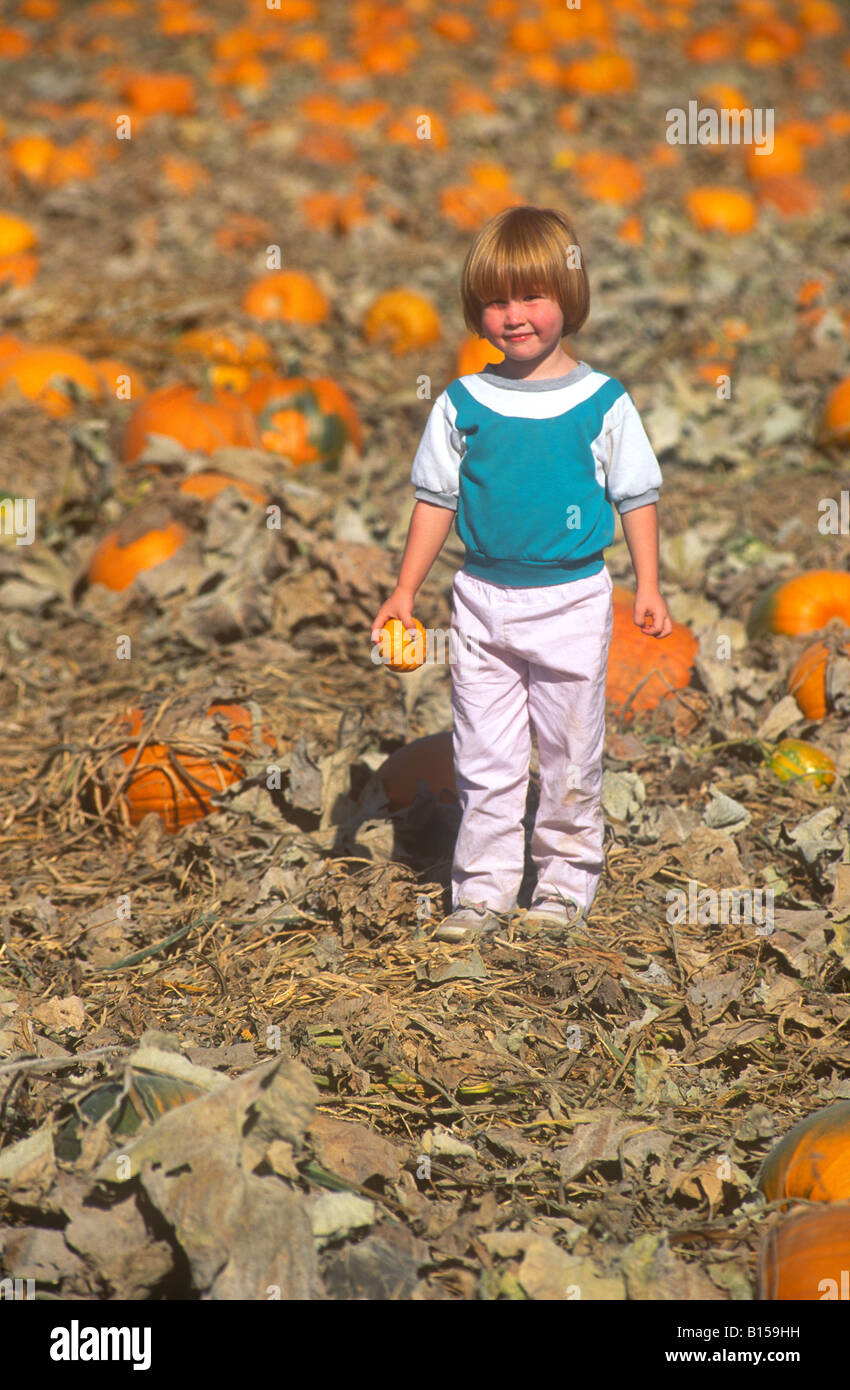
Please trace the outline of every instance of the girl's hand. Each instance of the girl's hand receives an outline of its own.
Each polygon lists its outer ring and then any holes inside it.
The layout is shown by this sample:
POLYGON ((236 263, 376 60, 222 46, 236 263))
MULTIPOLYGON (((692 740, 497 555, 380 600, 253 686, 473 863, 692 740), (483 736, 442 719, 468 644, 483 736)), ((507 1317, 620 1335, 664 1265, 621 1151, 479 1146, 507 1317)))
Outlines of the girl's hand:
POLYGON ((635 598, 634 621, 644 632, 658 638, 669 636, 672 631, 672 621, 666 605, 657 588, 644 587, 637 590, 635 598))
POLYGON ((417 633, 413 620, 413 606, 414 594, 396 588, 390 596, 379 609, 372 627, 371 639, 374 644, 381 640, 381 630, 390 618, 398 618, 403 624, 412 637, 417 633))

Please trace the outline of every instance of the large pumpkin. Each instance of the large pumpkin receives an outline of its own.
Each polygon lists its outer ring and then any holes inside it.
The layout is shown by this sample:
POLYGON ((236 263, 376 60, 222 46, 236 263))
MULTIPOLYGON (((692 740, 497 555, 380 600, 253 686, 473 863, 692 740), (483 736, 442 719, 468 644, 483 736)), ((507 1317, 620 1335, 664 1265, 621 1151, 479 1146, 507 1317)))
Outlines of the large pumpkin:
POLYGON ((259 436, 253 415, 242 399, 223 389, 215 389, 206 399, 197 388, 185 382, 154 390, 140 402, 127 423, 124 440, 124 458, 126 462, 133 462, 144 450, 152 433, 168 436, 190 450, 206 453, 228 446, 259 447, 259 436))
POLYGON ((613 628, 608 660, 606 696, 618 708, 624 707, 632 694, 637 691, 626 715, 627 723, 635 712, 651 711, 672 692, 688 685, 699 644, 688 627, 674 620, 671 635, 662 639, 649 636, 636 626, 633 619, 634 595, 623 586, 613 585, 613 628))
POLYGON ((784 1197, 799 1198, 823 1202, 840 1202, 850 1200, 850 1101, 843 1100, 815 1112, 796 1124, 765 1157, 757 1179, 757 1183, 768 1202, 784 1197))
POLYGON ((355 407, 343 390, 330 378, 318 378, 269 376, 255 379, 240 399, 256 413, 258 433, 263 448, 286 457, 295 465, 326 462, 337 459, 347 441, 351 441, 358 451, 362 453, 362 431, 355 407))
POLYGON ((453 735, 450 731, 436 733, 412 741, 393 752, 379 769, 377 774, 384 786, 392 812, 413 804, 420 780, 429 787, 438 802, 450 805, 458 803, 453 756, 453 735))
POLYGON ((760 1253, 759 1276, 759 1298, 768 1301, 846 1301, 850 1296, 850 1203, 840 1203, 825 1209, 801 1210, 779 1221, 765 1232, 760 1253))
MULTIPOLYGON (((169 735, 169 743, 147 743, 122 796, 130 823, 136 826, 150 811, 158 814, 167 830, 172 833, 208 814, 213 808, 210 798, 245 776, 242 761, 256 733, 250 711, 239 704, 213 703, 207 708, 207 718, 214 723, 198 722, 193 728, 188 720, 185 729, 169 735)), ((137 752, 144 716, 141 708, 133 708, 120 718, 119 726, 128 743, 119 750, 122 761, 129 768, 137 752)), ((273 748, 276 740, 264 726, 259 732, 263 742, 273 748)))
POLYGON ((778 582, 763 593, 753 606, 747 624, 748 635, 751 639, 768 632, 796 635, 817 631, 835 617, 850 627, 850 571, 813 570, 786 581, 778 582))

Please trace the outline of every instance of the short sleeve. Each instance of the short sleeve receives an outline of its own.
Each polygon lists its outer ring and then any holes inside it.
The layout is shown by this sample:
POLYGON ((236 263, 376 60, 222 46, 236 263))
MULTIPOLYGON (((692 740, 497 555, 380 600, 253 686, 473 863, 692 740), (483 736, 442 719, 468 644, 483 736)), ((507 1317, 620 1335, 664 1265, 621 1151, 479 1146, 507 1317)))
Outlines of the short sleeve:
POLYGON ((447 394, 444 390, 433 405, 413 461, 411 476, 416 498, 457 511, 459 486, 459 469, 463 451, 463 439, 454 428, 456 410, 447 394))
POLYGON ((657 501, 663 480, 659 464, 637 409, 628 393, 624 392, 618 399, 612 411, 611 427, 606 437, 606 470, 608 495, 619 513, 623 513, 657 501))

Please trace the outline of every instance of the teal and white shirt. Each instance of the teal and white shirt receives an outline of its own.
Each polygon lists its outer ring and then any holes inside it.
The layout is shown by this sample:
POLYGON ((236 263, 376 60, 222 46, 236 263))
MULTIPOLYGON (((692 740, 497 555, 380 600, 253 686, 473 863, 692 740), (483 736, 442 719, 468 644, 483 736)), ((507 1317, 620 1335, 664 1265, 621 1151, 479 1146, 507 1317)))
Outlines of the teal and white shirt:
POLYGON ((613 504, 620 513, 655 502, 662 479, 659 464, 632 399, 621 383, 581 362, 565 376, 544 380, 509 380, 490 369, 456 378, 434 402, 414 459, 411 476, 416 498, 456 510, 456 531, 466 550, 465 571, 509 586, 532 587, 562 583, 596 574, 604 565, 603 549, 614 540, 613 504))

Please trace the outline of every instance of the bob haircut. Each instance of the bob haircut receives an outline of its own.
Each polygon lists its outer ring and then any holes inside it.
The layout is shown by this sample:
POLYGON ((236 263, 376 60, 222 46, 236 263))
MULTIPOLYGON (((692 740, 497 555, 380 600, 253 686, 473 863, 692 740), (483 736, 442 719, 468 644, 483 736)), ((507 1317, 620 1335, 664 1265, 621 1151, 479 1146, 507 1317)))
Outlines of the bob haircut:
POLYGON ((465 324, 470 331, 481 336, 481 311, 490 300, 535 292, 549 295, 559 303, 564 318, 562 338, 575 333, 587 319, 590 306, 590 289, 582 252, 570 220, 557 209, 521 205, 507 208, 490 219, 477 233, 465 259, 461 280, 461 297, 465 324))

